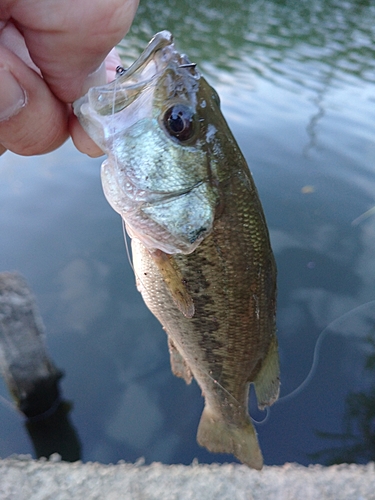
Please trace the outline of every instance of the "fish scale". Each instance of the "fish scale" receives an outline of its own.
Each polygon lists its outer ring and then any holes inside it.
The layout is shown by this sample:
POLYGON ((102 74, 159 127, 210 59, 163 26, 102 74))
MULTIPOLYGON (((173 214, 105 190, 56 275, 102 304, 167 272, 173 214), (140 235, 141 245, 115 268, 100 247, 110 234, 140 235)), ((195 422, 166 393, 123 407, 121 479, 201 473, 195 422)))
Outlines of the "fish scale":
MULTIPOLYGON (((176 255, 175 259, 195 304, 195 315, 192 319, 184 318, 171 300, 169 292, 147 249, 136 238, 132 242, 134 268, 139 278, 138 285, 146 304, 163 325, 200 386, 207 402, 214 411, 220 421, 228 422, 237 429, 247 429, 251 424, 247 411, 249 383, 255 382, 261 366, 270 351, 276 358, 275 342, 275 265, 270 248, 264 249, 264 242, 268 240, 267 228, 245 222, 259 215, 260 206, 254 199, 254 191, 250 191, 236 173, 224 191, 225 207, 232 207, 223 211, 215 224, 212 232, 191 255, 176 255), (251 231, 243 231, 247 224, 251 231), (232 203, 229 198, 235 198, 237 203, 232 203)), ((278 394, 278 373, 277 360, 270 358, 274 364, 271 394, 266 403, 274 402, 278 394)), ((233 449, 223 449, 220 444, 213 444, 203 437, 202 443, 213 451, 233 452, 233 449)), ((241 454, 238 458, 251 466, 259 467, 252 456, 245 459, 241 454)))
POLYGON ((197 434, 198 442, 212 452, 233 453, 240 461, 259 470, 264 462, 248 411, 249 384, 254 383, 259 409, 272 404, 279 395, 279 366, 275 323, 276 305, 276 268, 264 215, 255 185, 245 160, 221 112, 217 95, 186 57, 175 50, 171 33, 164 31, 155 35, 139 59, 113 83, 101 88, 94 88, 74 104, 74 110, 85 129, 109 156, 102 168, 102 181, 105 194, 112 207, 121 214, 132 241, 133 264, 138 288, 147 306, 159 320, 167 333, 173 373, 190 383, 192 375, 201 388, 205 403, 197 434), (114 109, 112 124, 109 118, 114 109))

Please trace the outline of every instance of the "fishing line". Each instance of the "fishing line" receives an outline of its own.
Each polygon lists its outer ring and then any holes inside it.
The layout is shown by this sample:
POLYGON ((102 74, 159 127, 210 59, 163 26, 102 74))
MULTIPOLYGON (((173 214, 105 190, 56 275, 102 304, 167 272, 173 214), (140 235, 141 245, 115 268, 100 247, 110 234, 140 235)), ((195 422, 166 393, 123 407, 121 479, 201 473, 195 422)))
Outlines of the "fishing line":
MULTIPOLYGON (((276 403, 284 402, 291 399, 295 397, 303 391, 308 385, 311 381, 315 375, 317 367, 319 360, 320 348, 322 343, 330 328, 334 322, 341 318, 341 317, 328 325, 319 335, 314 348, 312 365, 307 375, 300 385, 289 393, 279 398, 276 403)), ((349 314, 351 311, 350 312, 345 314, 349 314)))
POLYGON ((266 414, 263 420, 259 421, 254 418, 250 415, 250 417, 253 423, 258 424, 256 425, 261 425, 265 424, 268 420, 270 415, 270 407, 267 407, 263 410, 267 413, 266 414))
POLYGON ((122 226, 123 234, 125 245, 127 258, 131 268, 138 279, 139 279, 135 271, 134 266, 132 260, 132 256, 130 252, 127 236, 125 220, 122 218, 122 226))
MULTIPOLYGON (((279 402, 284 402, 290 400, 300 394, 308 385, 311 381, 315 375, 319 360, 319 358, 322 342, 333 327, 341 322, 346 320, 352 315, 359 311, 361 311, 366 308, 370 305, 375 305, 375 300, 373 300, 360 305, 354 308, 340 316, 327 325, 324 329, 319 335, 316 343, 314 348, 313 359, 311 367, 306 377, 297 388, 296 388, 289 393, 279 398, 275 403, 276 406, 279 402)), ((264 423, 268 418, 268 414, 265 419, 259 423, 264 423)), ((267 410, 270 412, 270 409, 267 410)))
MULTIPOLYGON (((307 375, 300 385, 289 393, 279 398, 273 405, 277 405, 278 403, 288 401, 298 396, 308 385, 316 374, 322 342, 333 327, 341 322, 346 320, 353 314, 366 308, 370 305, 375 305, 375 300, 373 301, 369 301, 354 308, 340 316, 327 325, 319 335, 314 348, 312 365, 307 375)), ((252 421, 258 425, 262 425, 266 423, 271 413, 271 407, 266 408, 267 413, 265 419, 259 422, 252 418, 252 421)))
MULTIPOLYGON (((116 125, 115 127, 115 107, 117 88, 118 78, 124 74, 126 70, 121 66, 117 66, 116 71, 116 77, 114 81, 114 89, 112 103, 112 128, 113 126, 112 133, 115 138, 116 125)), ((127 239, 126 225, 124 220, 121 216, 122 228, 126 251, 127 258, 132 270, 136 275, 134 268, 130 251, 127 239)), ((114 156, 116 166, 118 169, 118 160, 116 152, 116 148, 113 148, 115 153, 114 156)))

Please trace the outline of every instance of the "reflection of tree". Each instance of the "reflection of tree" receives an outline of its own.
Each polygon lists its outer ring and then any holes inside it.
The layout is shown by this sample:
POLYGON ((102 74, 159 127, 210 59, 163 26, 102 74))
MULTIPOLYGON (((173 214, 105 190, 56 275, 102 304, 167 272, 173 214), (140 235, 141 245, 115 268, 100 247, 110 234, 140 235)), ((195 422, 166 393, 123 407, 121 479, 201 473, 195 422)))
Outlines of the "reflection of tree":
MULTIPOLYGON (((333 433, 317 431, 317 435, 325 439, 329 439, 341 443, 340 445, 325 449, 309 456, 314 459, 322 459, 324 456, 328 465, 340 463, 363 463, 375 460, 375 384, 367 392, 363 391, 349 393, 346 400, 343 422, 344 433, 333 433)), ((365 369, 369 371, 375 372, 375 335, 369 335, 365 340, 370 349, 370 354, 366 357, 365 369)))
POLYGON ((354 74, 363 80, 373 81, 375 45, 374 5, 368 0, 345 2, 338 0, 301 0, 297 2, 293 0, 238 0, 231 2, 224 0, 201 0, 192 6, 189 0, 155 0, 141 3, 130 33, 126 36, 127 56, 136 57, 154 33, 166 28, 175 35, 178 46, 189 52, 189 57, 202 66, 202 62, 209 62, 204 73, 211 70, 215 78, 215 68, 223 69, 234 74, 239 66, 246 72, 254 72, 280 85, 291 81, 317 91, 317 82, 325 82, 327 73, 336 75, 336 82, 354 74))

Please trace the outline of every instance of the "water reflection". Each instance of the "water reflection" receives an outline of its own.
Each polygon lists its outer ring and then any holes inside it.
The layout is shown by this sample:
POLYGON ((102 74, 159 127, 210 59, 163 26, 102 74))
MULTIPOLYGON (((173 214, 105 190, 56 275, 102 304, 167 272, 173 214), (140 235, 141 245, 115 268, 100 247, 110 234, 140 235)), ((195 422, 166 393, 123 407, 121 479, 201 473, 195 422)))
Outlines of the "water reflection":
POLYGON ((180 46, 189 48, 189 57, 196 58, 200 65, 205 67, 206 61, 212 67, 212 77, 230 78, 230 74, 239 71, 241 77, 240 84, 246 81, 246 75, 256 74, 275 83, 294 84, 315 89, 323 83, 325 87, 334 79, 353 83, 353 77, 366 81, 374 81, 374 28, 373 24, 374 6, 371 2, 341 1, 290 1, 238 0, 234 2, 203 0, 193 7, 188 2, 154 1, 141 3, 136 21, 125 44, 131 47, 129 57, 133 59, 150 35, 163 28, 173 32, 180 46))
MULTIPOLYGON (((373 328, 365 319, 368 312, 357 307, 374 300, 375 264, 375 216, 360 217, 375 206, 374 158, 375 7, 372 1, 302 1, 238 0, 234 2, 203 0, 193 7, 189 1, 154 0, 141 3, 140 10, 123 47, 127 65, 136 58, 154 32, 167 29, 173 32, 178 47, 186 51, 220 93, 223 110, 252 170, 264 207, 279 268, 279 311, 278 315, 283 395, 294 389, 309 372, 316 340, 328 325, 337 325, 325 335, 315 377, 297 398, 274 406, 266 424, 257 428, 266 463, 325 461, 330 455, 310 455, 331 445, 314 432, 340 433, 347 394, 370 394, 371 385, 363 373, 364 359, 363 340, 373 328), (355 329, 345 328, 353 322, 355 329)), ((49 349, 57 363, 65 371, 64 394, 74 401, 73 419, 83 445, 83 460, 115 461, 119 459, 134 460, 143 454, 147 460, 189 463, 196 457, 201 461, 229 460, 233 458, 212 455, 196 446, 195 435, 202 404, 197 386, 186 386, 170 374, 165 333, 147 310, 134 286, 134 277, 125 257, 120 221, 103 200, 98 174, 100 161, 86 159, 67 144, 59 152, 40 158, 21 159, 9 154, 0 159, 0 234, 0 269, 20 269, 35 290, 49 333, 49 349)), ((0 411, 0 455, 32 451, 23 433, 6 412, 0 411)))
POLYGON ((371 308, 369 316, 365 314, 368 325, 371 329, 371 333, 363 339, 364 355, 365 361, 362 372, 367 382, 366 390, 356 391, 349 392, 346 398, 344 413, 339 427, 340 431, 336 432, 330 432, 316 431, 318 437, 334 444, 327 445, 324 449, 315 453, 311 454, 311 458, 315 460, 322 461, 328 465, 342 463, 366 463, 375 459, 375 386, 373 382, 373 377, 375 369, 375 343, 373 310, 375 306, 375 301, 364 307, 371 308))

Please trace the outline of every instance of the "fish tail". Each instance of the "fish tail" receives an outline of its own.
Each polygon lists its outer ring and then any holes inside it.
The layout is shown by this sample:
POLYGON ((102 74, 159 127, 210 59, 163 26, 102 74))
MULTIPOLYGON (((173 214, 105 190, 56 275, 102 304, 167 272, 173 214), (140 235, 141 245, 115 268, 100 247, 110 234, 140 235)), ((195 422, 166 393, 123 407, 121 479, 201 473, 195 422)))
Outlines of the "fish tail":
POLYGON ((209 451, 217 453, 227 453, 232 454, 243 463, 254 469, 261 470, 263 465, 263 457, 258 442, 256 432, 249 418, 244 426, 235 426, 217 418, 210 408, 206 406, 201 417, 198 429, 197 440, 200 445, 206 447, 209 451))

